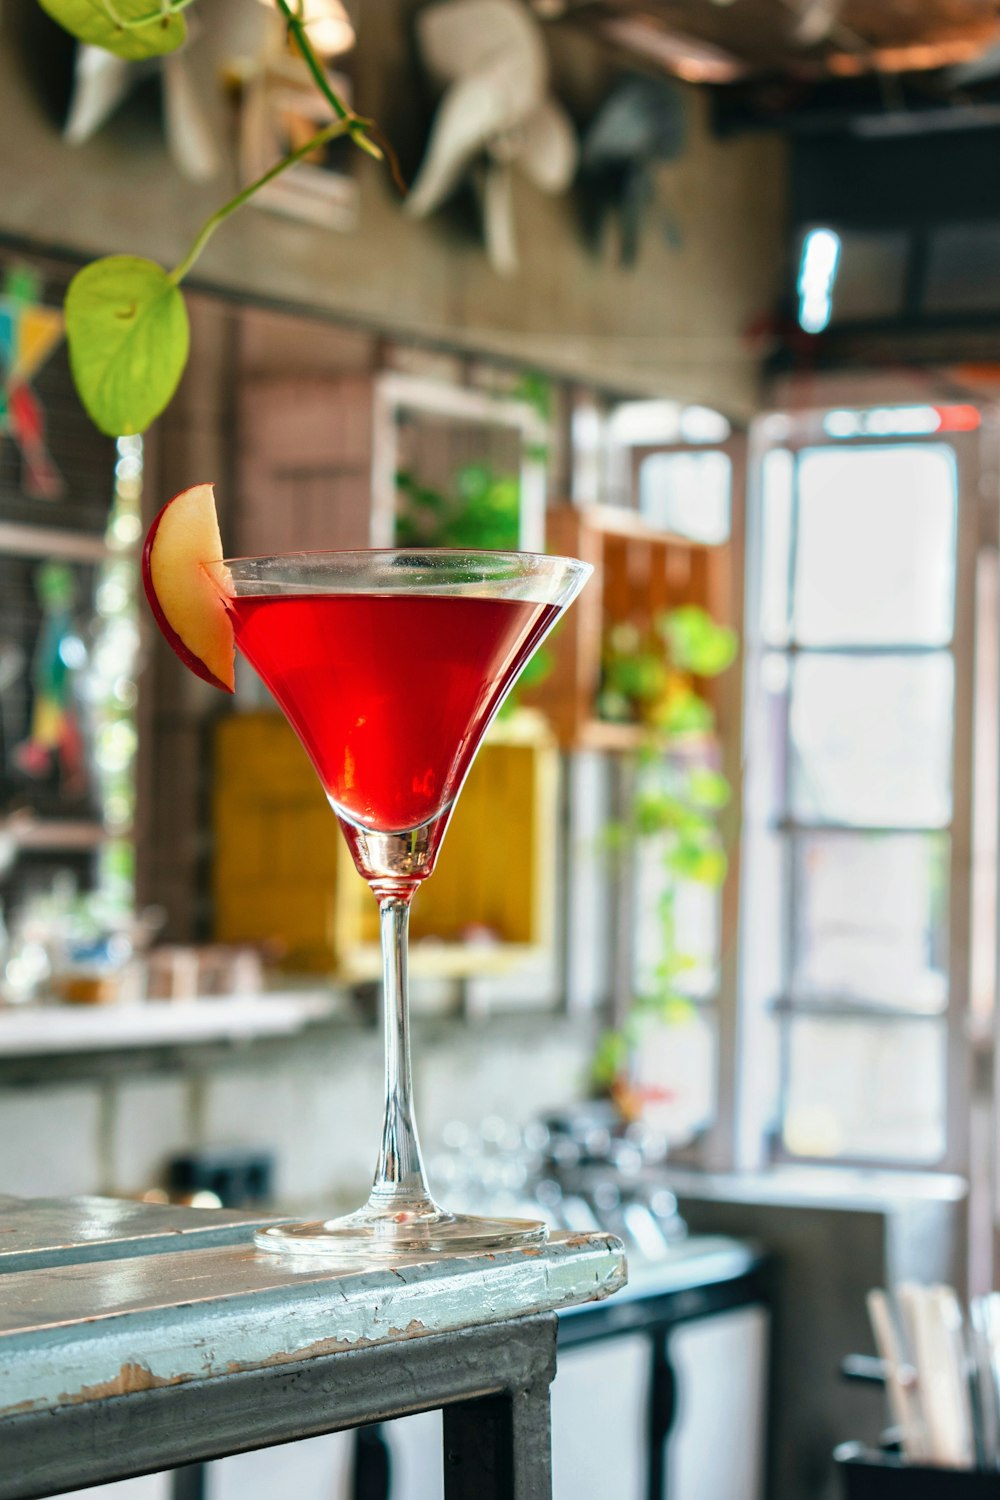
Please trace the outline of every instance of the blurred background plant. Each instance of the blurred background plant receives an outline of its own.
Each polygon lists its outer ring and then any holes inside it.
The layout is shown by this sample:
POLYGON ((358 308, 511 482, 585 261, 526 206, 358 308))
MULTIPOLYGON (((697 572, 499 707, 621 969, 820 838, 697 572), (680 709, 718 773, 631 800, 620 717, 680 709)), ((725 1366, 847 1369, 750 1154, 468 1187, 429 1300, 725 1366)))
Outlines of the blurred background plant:
POLYGON ((628 622, 612 624, 606 632, 602 652, 602 675, 597 704, 598 716, 609 721, 647 724, 672 742, 691 735, 709 735, 714 727, 714 712, 697 683, 717 676, 731 664, 738 648, 735 632, 716 623, 704 609, 691 605, 660 613, 646 631, 628 622))
POLYGON ((461 466, 454 477, 452 493, 447 494, 421 483, 411 470, 401 470, 395 475, 399 500, 396 521, 396 539, 399 546, 446 547, 479 550, 516 550, 518 546, 520 517, 520 483, 517 475, 498 475, 488 463, 474 462, 461 466))
POLYGON ((629 623, 611 625, 605 637, 598 709, 603 718, 649 726, 649 740, 637 756, 632 797, 626 816, 606 826, 603 840, 610 855, 622 862, 636 859, 642 845, 655 847, 663 864, 664 883, 657 907, 660 926, 659 959, 642 989, 634 993, 622 1025, 601 1035, 592 1062, 591 1081, 596 1093, 610 1096, 627 1119, 639 1116, 649 1102, 650 1088, 640 1080, 643 1041, 652 1026, 681 1026, 694 1021, 695 1009, 687 983, 699 962, 687 950, 678 920, 678 891, 687 883, 719 889, 726 878, 727 862, 718 821, 731 796, 731 785, 719 769, 714 712, 703 686, 731 666, 738 651, 738 637, 697 606, 684 606, 660 614, 646 632, 629 623))
MULTIPOLYGON (((489 463, 475 462, 462 465, 456 472, 450 494, 422 484, 411 470, 398 470, 396 477, 398 499, 396 519, 396 541, 398 546, 443 547, 476 550, 518 550, 520 523, 520 480, 516 474, 498 474, 489 463)), ((508 718, 517 710, 520 691, 539 687, 553 670, 554 658, 550 650, 543 646, 529 659, 500 711, 500 718, 508 718)))

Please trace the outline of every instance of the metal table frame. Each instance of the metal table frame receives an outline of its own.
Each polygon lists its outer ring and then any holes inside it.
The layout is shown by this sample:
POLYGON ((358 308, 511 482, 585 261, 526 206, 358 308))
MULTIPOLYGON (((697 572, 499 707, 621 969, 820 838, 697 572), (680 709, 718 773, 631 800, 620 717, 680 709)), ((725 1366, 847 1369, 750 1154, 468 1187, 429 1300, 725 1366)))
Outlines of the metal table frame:
MULTIPOLYGON (((444 1491, 446 1500, 549 1500, 551 1493, 549 1387, 555 1373, 556 1316, 548 1313, 390 1344, 383 1344, 232 1375, 10 1417, 0 1427, 0 1500, 36 1500, 62 1492, 440 1408, 444 1418, 444 1491)), ((202 1488, 200 1471, 178 1470, 175 1499, 193 1500, 202 1488)))

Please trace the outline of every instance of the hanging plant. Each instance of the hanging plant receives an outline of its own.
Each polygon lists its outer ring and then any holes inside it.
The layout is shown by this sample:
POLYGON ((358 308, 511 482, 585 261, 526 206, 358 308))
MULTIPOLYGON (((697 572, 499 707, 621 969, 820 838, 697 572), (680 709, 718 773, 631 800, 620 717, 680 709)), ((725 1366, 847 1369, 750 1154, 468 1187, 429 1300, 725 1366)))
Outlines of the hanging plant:
MULTIPOLYGON (((270 181, 333 139, 344 136, 373 158, 386 159, 400 188, 405 191, 393 151, 373 122, 355 113, 336 92, 308 36, 301 0, 274 0, 287 26, 289 41, 301 57, 333 117, 306 142, 290 152, 208 217, 178 265, 169 270, 146 258, 127 255, 106 256, 84 267, 71 281, 65 301, 66 331, 72 377, 83 405, 97 428, 112 437, 142 433, 170 402, 187 364, 190 326, 180 286, 216 230, 270 181)), ((131 62, 175 52, 187 38, 185 12, 195 0, 38 0, 44 10, 79 42, 101 48, 131 62)))
POLYGON ((698 688, 698 680, 714 678, 734 661, 739 642, 734 631, 716 623, 706 611, 692 604, 661 613, 646 631, 630 623, 613 624, 606 632, 602 652, 602 678, 597 700, 598 716, 609 721, 645 724, 673 742, 687 736, 709 733, 715 724, 711 708, 698 688))
POLYGON ((614 625, 606 634, 599 708, 605 717, 649 725, 650 740, 639 755, 636 792, 625 817, 606 826, 603 840, 617 859, 632 859, 643 844, 657 847, 665 879, 659 903, 660 958, 644 991, 634 995, 623 1025, 601 1036, 590 1069, 594 1091, 612 1097, 625 1117, 637 1117, 647 1102, 635 1079, 635 1062, 645 1030, 652 1022, 674 1026, 692 1022, 696 1011, 684 984, 696 965, 678 929, 678 893, 685 882, 718 890, 726 878, 727 862, 718 821, 732 794, 728 780, 711 762, 716 717, 698 685, 717 676, 733 663, 738 647, 737 635, 696 606, 685 606, 660 615, 647 633, 628 625, 614 625))

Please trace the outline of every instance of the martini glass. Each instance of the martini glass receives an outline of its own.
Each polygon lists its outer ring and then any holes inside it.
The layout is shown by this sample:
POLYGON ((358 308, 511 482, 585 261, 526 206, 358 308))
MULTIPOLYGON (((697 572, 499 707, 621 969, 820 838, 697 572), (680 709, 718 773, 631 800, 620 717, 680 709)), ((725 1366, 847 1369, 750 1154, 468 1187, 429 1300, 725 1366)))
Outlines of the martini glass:
POLYGON ((504 1248, 541 1241, 546 1233, 542 1223, 451 1214, 432 1199, 423 1165, 413 1111, 407 988, 407 935, 410 904, 421 883, 431 875, 452 811, 481 740, 520 670, 593 571, 577 560, 520 553, 439 550, 303 553, 226 561, 221 577, 239 651, 260 675, 310 756, 357 865, 379 903, 384 982, 386 1091, 382 1141, 371 1193, 365 1207, 341 1219, 267 1227, 254 1237, 259 1248, 274 1252, 371 1259, 504 1248))

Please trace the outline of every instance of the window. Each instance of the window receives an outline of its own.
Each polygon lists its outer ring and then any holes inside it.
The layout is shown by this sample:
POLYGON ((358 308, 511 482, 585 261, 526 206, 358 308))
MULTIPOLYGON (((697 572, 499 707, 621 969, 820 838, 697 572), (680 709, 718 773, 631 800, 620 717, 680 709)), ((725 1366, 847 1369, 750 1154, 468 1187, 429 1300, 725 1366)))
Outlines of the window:
POLYGON ((640 514, 658 529, 709 544, 723 543, 729 538, 732 477, 732 462, 728 452, 710 451, 655 451, 642 458, 638 466, 638 496, 640 514))
POLYGON ((952 847, 967 837, 967 808, 955 780, 960 660, 955 652, 958 548, 959 481, 956 444, 935 439, 823 441, 821 421, 799 445, 789 440, 762 455, 755 509, 755 557, 749 609, 748 745, 743 981, 748 1033, 743 1093, 756 1096, 756 1120, 775 1156, 931 1165, 946 1157, 950 1016, 964 998, 954 981, 952 847))
MULTIPOLYGON (((719 855, 735 846, 739 813, 740 671, 735 663, 701 691, 709 698, 720 734, 649 759, 647 725, 595 721, 595 728, 611 731, 601 742, 633 754, 608 756, 603 782, 588 768, 589 749, 571 757, 569 819, 576 843, 570 866, 568 994, 573 1007, 600 997, 603 964, 615 1027, 630 1017, 642 1039, 631 1060, 630 1086, 643 1100, 643 1117, 668 1139, 673 1156, 684 1150, 697 1161, 722 1157, 731 1122, 725 1088, 733 1069, 738 881, 723 879, 724 860, 707 858, 700 870, 668 868, 665 856, 676 840, 644 830, 614 862, 604 857, 600 899, 582 919, 589 883, 580 833, 590 825, 596 843, 603 836, 592 820, 603 796, 608 821, 627 824, 636 796, 684 798, 687 773, 696 760, 706 805, 719 817, 719 855), (705 787, 720 772, 733 790, 730 801, 714 781, 715 805, 705 787)), ((573 499, 598 540, 601 563, 596 628, 606 639, 611 626, 633 627, 637 643, 663 614, 686 606, 738 631, 743 566, 745 437, 718 411, 659 399, 584 406, 578 396, 574 411, 573 499)))

